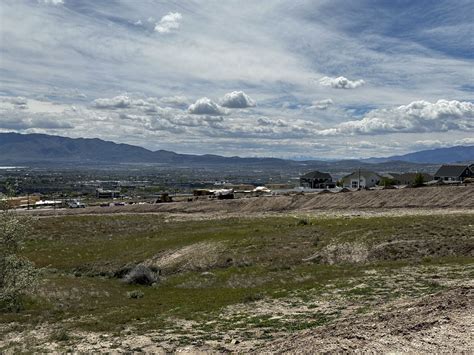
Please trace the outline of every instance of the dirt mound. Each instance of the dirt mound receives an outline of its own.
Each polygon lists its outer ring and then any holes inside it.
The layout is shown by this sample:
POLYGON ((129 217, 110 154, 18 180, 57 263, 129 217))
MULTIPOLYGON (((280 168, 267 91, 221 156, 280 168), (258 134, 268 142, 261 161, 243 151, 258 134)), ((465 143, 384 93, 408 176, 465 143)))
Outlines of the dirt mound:
POLYGON ((207 213, 221 214, 226 213, 238 213, 242 214, 272 212, 302 212, 320 210, 346 210, 420 208, 438 209, 445 208, 474 208, 474 184, 466 186, 452 186, 380 190, 368 191, 364 190, 341 193, 308 194, 304 195, 282 196, 273 196, 237 199, 233 200, 201 200, 189 202, 178 202, 165 204, 120 206, 103 208, 99 207, 92 207, 76 210, 36 211, 32 212, 39 215, 64 214, 97 214, 120 213, 182 213, 186 214, 207 213))
POLYGON ((185 246, 179 249, 165 251, 144 262, 143 265, 160 269, 164 274, 187 271, 205 271, 220 266, 224 266, 230 262, 223 254, 225 247, 222 243, 216 242, 211 243, 207 242, 201 242, 185 246))
POLYGON ((452 243, 452 240, 431 238, 424 240, 419 238, 412 240, 400 240, 382 243, 373 247, 370 251, 367 259, 370 261, 391 260, 412 259, 418 259, 428 257, 436 257, 459 256, 474 257, 474 243, 472 238, 467 238, 459 239, 456 243, 452 243))
POLYGON ((374 313, 363 316, 352 316, 338 321, 330 325, 297 333, 268 345, 262 351, 273 353, 278 352, 294 352, 307 354, 333 352, 373 352, 377 353, 396 352, 435 353, 471 353, 474 340, 474 315, 466 310, 472 309, 474 305, 474 289, 470 287, 464 287, 426 297, 419 301, 391 303, 374 313))

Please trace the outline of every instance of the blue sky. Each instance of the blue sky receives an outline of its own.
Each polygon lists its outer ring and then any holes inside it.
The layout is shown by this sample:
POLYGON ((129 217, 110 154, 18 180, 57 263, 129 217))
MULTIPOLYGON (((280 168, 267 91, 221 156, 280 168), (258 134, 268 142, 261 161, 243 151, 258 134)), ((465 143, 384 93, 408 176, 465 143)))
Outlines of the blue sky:
POLYGON ((206 1, 110 0, 106 1, 58 0, 3 0, 0 5, 0 131, 35 132, 77 137, 95 137, 157 149, 166 149, 184 153, 255 156, 333 158, 383 156, 436 147, 474 144, 474 1, 423 1, 362 1, 337 0, 317 1, 206 1))

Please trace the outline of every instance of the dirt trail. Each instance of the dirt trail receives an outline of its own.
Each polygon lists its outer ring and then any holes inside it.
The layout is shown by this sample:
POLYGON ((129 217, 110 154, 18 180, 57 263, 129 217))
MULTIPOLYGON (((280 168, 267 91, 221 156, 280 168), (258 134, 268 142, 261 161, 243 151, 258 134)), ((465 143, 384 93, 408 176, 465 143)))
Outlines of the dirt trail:
POLYGON ((135 205, 108 207, 90 207, 85 209, 43 210, 32 211, 31 213, 41 216, 56 215, 74 215, 124 213, 128 214, 141 213, 200 214, 229 214, 233 213, 246 214, 280 212, 309 212, 314 211, 339 210, 420 209, 474 209, 474 185, 465 186, 413 188, 389 190, 359 191, 340 193, 311 194, 287 196, 275 196, 218 201, 205 199, 189 202, 180 202, 150 205, 135 205))

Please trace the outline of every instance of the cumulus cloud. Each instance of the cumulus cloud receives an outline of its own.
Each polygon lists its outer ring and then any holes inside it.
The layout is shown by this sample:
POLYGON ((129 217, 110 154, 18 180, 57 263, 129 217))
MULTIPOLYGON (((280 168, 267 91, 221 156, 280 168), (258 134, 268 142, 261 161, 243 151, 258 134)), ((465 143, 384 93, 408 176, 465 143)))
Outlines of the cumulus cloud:
POLYGON ((156 113, 163 113, 163 110, 174 108, 185 109, 189 106, 189 102, 185 96, 179 96, 163 97, 159 99, 154 97, 136 98, 132 98, 127 95, 121 95, 111 98, 99 98, 93 101, 93 106, 98 109, 111 110, 122 109, 137 110, 151 114, 156 113), (166 108, 161 107, 166 105, 166 108))
POLYGON ((39 3, 50 5, 62 5, 64 4, 64 0, 38 0, 38 4, 39 3))
POLYGON ((220 106, 208 98, 206 97, 202 97, 204 98, 199 99, 193 104, 189 105, 188 112, 192 114, 201 115, 222 115, 226 113, 224 109, 220 106))
POLYGON ((359 80, 350 80, 342 76, 338 77, 326 77, 328 76, 321 78, 318 82, 320 85, 334 88, 339 89, 354 89, 359 87, 365 84, 365 81, 361 79, 359 80))
POLYGON ((225 94, 223 98, 221 98, 220 102, 221 106, 229 108, 240 108, 255 107, 256 105, 255 101, 253 100, 246 94, 242 91, 233 91, 233 92, 225 94))
POLYGON ((105 109, 123 108, 127 108, 131 106, 132 101, 131 100, 128 96, 124 95, 120 95, 109 99, 105 98, 101 98, 94 100, 93 104, 96 108, 105 109))
POLYGON ((286 122, 281 119, 275 120, 269 119, 265 117, 262 117, 257 120, 257 124, 261 126, 272 126, 283 127, 287 127, 288 125, 286 122))
POLYGON ((17 97, 4 97, 0 98, 0 102, 10 104, 14 106, 14 108, 19 109, 27 109, 28 107, 28 101, 26 98, 19 96, 17 97))
POLYGON ((162 17, 159 23, 157 23, 154 29, 156 32, 163 33, 169 33, 173 30, 175 30, 179 28, 181 19, 182 19, 182 15, 180 13, 176 12, 169 12, 168 14, 162 17))
POLYGON ((470 102, 439 100, 435 103, 431 103, 427 101, 416 101, 409 104, 389 109, 379 109, 371 111, 361 120, 344 122, 334 129, 326 130, 326 133, 337 134, 337 133, 358 134, 412 133, 433 132, 445 132, 455 130, 471 131, 474 130, 474 104, 470 102))
POLYGON ((325 110, 327 109, 334 104, 333 100, 331 99, 325 99, 323 100, 313 101, 311 106, 308 108, 312 109, 321 110, 325 110))

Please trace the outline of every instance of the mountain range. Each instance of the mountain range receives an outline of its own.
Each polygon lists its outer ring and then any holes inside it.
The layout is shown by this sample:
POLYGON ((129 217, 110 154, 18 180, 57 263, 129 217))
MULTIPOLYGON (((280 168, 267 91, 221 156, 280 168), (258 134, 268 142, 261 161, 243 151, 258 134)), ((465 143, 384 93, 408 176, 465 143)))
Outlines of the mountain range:
POLYGON ((416 163, 426 163, 441 164, 445 163, 468 162, 474 160, 474 146, 453 146, 455 147, 433 149, 420 151, 406 154, 404 155, 399 155, 383 158, 375 158, 363 159, 362 161, 374 163, 378 163, 392 161, 402 161, 416 163))
POLYGON ((201 155, 181 154, 164 150, 153 151, 140 147, 127 144, 119 144, 99 139, 77 138, 71 138, 41 134, 0 133, 0 164, 4 165, 33 164, 106 164, 110 165, 129 164, 159 164, 175 166, 205 166, 228 165, 236 166, 240 165, 264 167, 314 167, 351 168, 356 167, 367 168, 374 164, 381 167, 396 164, 409 167, 413 164, 435 164, 474 161, 474 146, 459 146, 421 151, 408 154, 382 158, 373 158, 358 160, 342 160, 333 162, 313 160, 298 161, 274 158, 253 158, 227 157, 216 155, 201 155))

